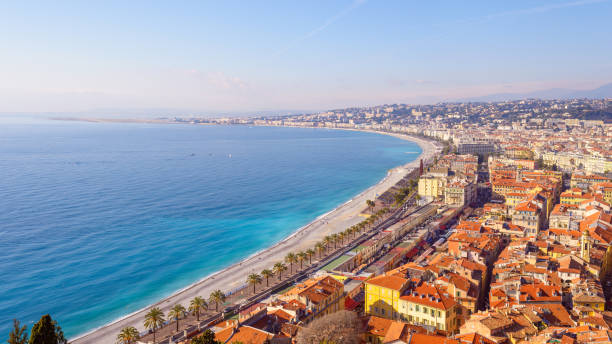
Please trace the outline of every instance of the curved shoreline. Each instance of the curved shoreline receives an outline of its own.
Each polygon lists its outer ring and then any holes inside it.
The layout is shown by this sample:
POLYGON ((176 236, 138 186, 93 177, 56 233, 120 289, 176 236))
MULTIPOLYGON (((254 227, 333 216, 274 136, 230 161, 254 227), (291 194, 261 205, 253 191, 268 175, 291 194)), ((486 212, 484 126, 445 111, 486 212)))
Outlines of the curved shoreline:
POLYGON ((418 167, 421 159, 426 160, 435 154, 436 148, 432 141, 407 135, 367 130, 333 128, 337 130, 346 130, 367 132, 392 136, 405 140, 417 143, 423 152, 415 159, 405 164, 392 168, 383 179, 350 199, 316 218, 279 241, 264 249, 260 250, 237 262, 225 268, 208 275, 156 302, 71 339, 69 343, 114 343, 117 334, 124 326, 135 326, 139 331, 143 330, 142 321, 147 310, 154 306, 160 307, 164 311, 175 303, 187 304, 194 296, 207 296, 213 289, 220 289, 226 292, 237 288, 245 284, 243 279, 251 272, 259 272, 264 268, 268 268, 276 262, 282 260, 287 252, 300 250, 310 247, 327 235, 341 231, 362 220, 359 215, 364 208, 365 200, 374 198, 375 194, 381 194, 400 180, 412 169, 418 167))

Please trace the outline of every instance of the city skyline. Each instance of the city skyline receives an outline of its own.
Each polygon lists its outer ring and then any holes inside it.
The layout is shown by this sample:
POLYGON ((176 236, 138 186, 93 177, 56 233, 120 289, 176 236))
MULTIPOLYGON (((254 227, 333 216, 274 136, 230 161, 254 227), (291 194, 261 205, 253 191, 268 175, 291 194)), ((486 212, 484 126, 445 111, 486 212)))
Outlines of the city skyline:
POLYGON ((582 90, 597 88, 612 81, 612 29, 606 24, 612 10, 611 1, 558 1, 497 3, 472 2, 468 4, 440 3, 435 5, 361 0, 307 3, 268 2, 255 6, 237 2, 205 3, 186 2, 180 5, 139 3, 80 3, 38 4, 6 3, 0 6, 0 17, 8 34, 0 38, 5 52, 1 58, 0 112, 107 112, 118 113, 157 112, 242 113, 268 111, 306 111, 390 103, 426 103, 464 99, 499 93, 522 93, 555 88, 582 90))

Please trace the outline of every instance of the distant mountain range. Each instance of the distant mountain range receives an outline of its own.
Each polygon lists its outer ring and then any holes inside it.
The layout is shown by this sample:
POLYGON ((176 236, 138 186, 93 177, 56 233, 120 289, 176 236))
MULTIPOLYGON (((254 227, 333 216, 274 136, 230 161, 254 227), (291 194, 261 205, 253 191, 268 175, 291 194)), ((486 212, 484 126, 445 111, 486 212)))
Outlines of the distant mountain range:
POLYGON ((504 93, 492 94, 483 96, 466 98, 461 99, 458 101, 481 102, 490 102, 523 99, 533 98, 546 99, 560 99, 583 98, 605 98, 607 97, 612 98, 612 83, 608 83, 600 87, 589 90, 577 90, 556 88, 525 93, 504 93))

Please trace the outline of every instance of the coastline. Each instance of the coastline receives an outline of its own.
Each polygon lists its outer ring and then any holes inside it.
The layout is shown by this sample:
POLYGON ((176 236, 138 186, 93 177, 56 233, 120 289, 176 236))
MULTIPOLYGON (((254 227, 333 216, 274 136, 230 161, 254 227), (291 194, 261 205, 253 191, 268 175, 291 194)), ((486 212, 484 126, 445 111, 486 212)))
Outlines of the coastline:
POLYGON ((365 207, 365 200, 375 198, 376 194, 381 194, 400 180, 411 170, 418 167, 421 159, 425 161, 433 157, 437 151, 436 146, 432 141, 403 134, 380 132, 372 130, 344 129, 336 129, 368 132, 392 136, 417 143, 421 148, 422 152, 415 160, 391 169, 383 179, 350 199, 298 229, 288 236, 266 248, 254 253, 242 260, 207 276, 190 285, 175 292, 159 301, 95 329, 71 339, 70 343, 114 343, 117 335, 122 328, 128 326, 134 326, 140 331, 144 331, 143 324, 144 315, 152 306, 160 307, 165 313, 173 305, 177 303, 188 305, 189 300, 196 296, 207 297, 214 289, 220 289, 225 292, 236 289, 245 284, 244 280, 249 273, 258 272, 273 265, 276 261, 282 261, 287 252, 294 252, 311 247, 327 235, 339 232, 361 221, 360 213, 365 207))

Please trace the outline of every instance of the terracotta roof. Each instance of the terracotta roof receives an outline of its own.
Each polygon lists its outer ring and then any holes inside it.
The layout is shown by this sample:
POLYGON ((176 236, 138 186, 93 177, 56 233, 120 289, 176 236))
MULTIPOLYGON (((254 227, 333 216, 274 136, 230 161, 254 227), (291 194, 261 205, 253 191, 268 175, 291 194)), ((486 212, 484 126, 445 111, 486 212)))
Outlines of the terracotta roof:
POLYGON ((528 284, 526 285, 521 285, 520 290, 520 301, 523 302, 561 302, 561 288, 557 286, 541 284, 528 284))
POLYGON ((409 337, 409 344, 461 344, 458 340, 448 338, 444 336, 430 335, 428 334, 416 333, 409 337))
POLYGON ((554 303, 542 303, 538 304, 530 304, 525 307, 534 311, 542 318, 547 322, 549 326, 553 326, 572 327, 576 325, 567 310, 563 305, 554 303))
POLYGON ((477 333, 472 333, 468 334, 456 335, 455 337, 460 343, 465 344, 497 344, 497 342, 493 340, 481 335, 477 333))
POLYGON ((481 223, 472 221, 461 221, 456 227, 456 231, 462 230, 471 231, 475 231, 479 232, 481 229, 481 223))
POLYGON ((447 310, 454 306, 456 302, 454 298, 436 286, 422 281, 420 284, 411 290, 406 295, 402 295, 400 299, 414 303, 438 309, 447 310))
POLYGON ((390 289, 400 291, 405 285, 408 281, 407 279, 400 277, 396 275, 381 275, 383 276, 378 276, 370 279, 366 281, 367 284, 371 284, 390 289))
POLYGON ((223 343, 233 343, 238 342, 256 344, 264 344, 268 340, 274 337, 274 334, 261 330, 248 326, 242 326, 236 329, 233 327, 229 327, 225 329, 215 333, 215 339, 223 343))

